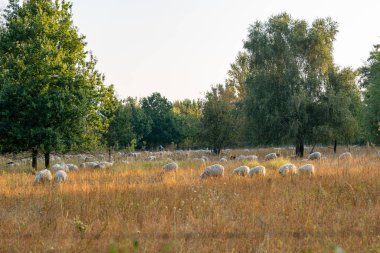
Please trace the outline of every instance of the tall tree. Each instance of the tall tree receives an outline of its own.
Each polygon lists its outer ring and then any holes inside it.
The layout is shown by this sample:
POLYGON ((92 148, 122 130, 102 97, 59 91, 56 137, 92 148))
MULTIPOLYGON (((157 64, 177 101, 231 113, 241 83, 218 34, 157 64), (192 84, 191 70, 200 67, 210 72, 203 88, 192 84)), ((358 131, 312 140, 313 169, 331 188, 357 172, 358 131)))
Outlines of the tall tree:
POLYGON ((179 145, 183 148, 195 148, 201 145, 200 140, 201 127, 202 109, 202 103, 199 99, 198 101, 186 99, 182 101, 175 101, 173 105, 173 110, 175 117, 180 134, 180 141, 179 145))
POLYGON ((119 150, 128 148, 132 150, 131 151, 141 144, 142 139, 149 134, 151 130, 151 126, 152 122, 144 113, 137 103, 135 99, 129 98, 128 99, 119 101, 117 109, 115 110, 110 122, 109 127, 107 131, 104 135, 104 140, 109 150, 119 150))
POLYGON ((368 133, 368 139, 373 142, 379 144, 380 142, 380 45, 376 45, 371 53, 369 58, 366 64, 362 69, 362 76, 363 80, 362 84, 365 89, 364 110, 365 125, 368 133))
POLYGON ((173 143, 178 143, 180 138, 180 133, 175 121, 174 114, 172 110, 172 103, 169 101, 159 93, 154 93, 150 96, 146 97, 142 99, 141 103, 141 107, 145 114, 149 117, 152 122, 152 127, 151 131, 144 139, 150 148, 155 148, 161 145, 165 145, 173 143))
POLYGON ((318 102, 325 91, 329 76, 330 70, 334 68, 332 52, 338 24, 330 19, 316 19, 310 27, 305 20, 294 20, 287 13, 271 17, 266 23, 258 22, 250 27, 248 38, 244 45, 249 57, 249 76, 247 80, 247 96, 245 103, 249 127, 250 140, 254 144, 273 145, 295 143, 297 155, 303 156, 305 141, 312 140, 314 124, 323 124, 312 119, 318 108, 318 102))
POLYGON ((236 104, 235 105, 236 95, 235 90, 230 85, 218 85, 211 88, 211 91, 207 92, 204 104, 203 111, 202 126, 204 139, 207 144, 211 145, 214 153, 219 154, 222 148, 226 147, 228 145, 232 145, 236 144, 236 137, 239 133, 236 131, 238 122, 237 118, 238 116, 236 104))
POLYGON ((105 89, 103 83, 105 78, 95 69, 96 60, 85 48, 85 37, 79 34, 72 20, 72 4, 64 0, 60 1, 44 0, 28 0, 20 4, 15 0, 11 0, 4 14, 4 23, 0 33, 0 141, 3 152, 32 151, 33 157, 33 167, 37 166, 37 155, 40 150, 46 155, 46 166, 49 166, 49 154, 53 151, 67 150, 84 145, 86 135, 99 125, 102 120, 98 112, 104 101, 103 97, 105 89))

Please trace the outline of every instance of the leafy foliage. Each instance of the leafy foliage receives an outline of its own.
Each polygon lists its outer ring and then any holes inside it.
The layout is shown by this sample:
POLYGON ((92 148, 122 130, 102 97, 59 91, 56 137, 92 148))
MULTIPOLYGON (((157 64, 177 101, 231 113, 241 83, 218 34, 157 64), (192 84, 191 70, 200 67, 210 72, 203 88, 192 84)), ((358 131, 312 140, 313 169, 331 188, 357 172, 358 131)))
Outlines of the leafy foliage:
POLYGON ((4 24, 0 32, 0 112, 1 116, 0 131, 0 141, 3 152, 27 151, 33 149, 45 152, 74 149, 96 145, 105 127, 101 117, 99 111, 106 108, 107 98, 113 97, 113 87, 107 88, 103 86, 104 78, 95 68, 96 60, 85 48, 86 44, 84 36, 79 34, 72 20, 71 3, 65 1, 37 0, 24 1, 21 5, 16 1, 10 1, 4 15, 4 24))
POLYGON ((247 96, 245 104, 249 129, 247 132, 252 144, 273 145, 296 143, 301 148, 305 141, 320 141, 327 138, 333 138, 352 139, 356 132, 357 126, 355 115, 359 101, 359 92, 355 83, 356 73, 347 68, 340 71, 334 66, 332 53, 333 45, 337 31, 337 24, 329 18, 315 20, 310 27, 305 20, 294 20, 287 13, 271 17, 266 23, 257 22, 250 27, 248 38, 244 45, 249 55, 249 76, 247 80, 247 96), (332 113, 326 118, 323 112, 328 107, 332 113), (345 124, 350 124, 352 128, 348 127, 342 128, 345 124))
POLYGON ((371 53, 367 63, 362 69, 362 73, 363 81, 362 85, 366 88, 364 104, 364 116, 365 124, 368 134, 369 140, 376 143, 380 143, 380 45, 376 45, 371 53))

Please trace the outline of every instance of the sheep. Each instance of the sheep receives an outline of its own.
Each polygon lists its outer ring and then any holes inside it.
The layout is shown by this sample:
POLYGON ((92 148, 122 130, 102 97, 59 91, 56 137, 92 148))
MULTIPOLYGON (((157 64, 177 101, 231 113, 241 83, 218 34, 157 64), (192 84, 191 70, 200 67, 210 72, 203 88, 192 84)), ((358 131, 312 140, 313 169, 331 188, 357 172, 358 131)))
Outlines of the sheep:
POLYGON ((206 156, 202 156, 201 159, 203 159, 205 161, 209 161, 209 158, 206 156))
POLYGON ((68 166, 69 171, 78 171, 78 166, 77 166, 73 164, 66 164, 67 168, 68 166))
POLYGON ((251 177, 255 175, 261 175, 265 176, 266 174, 266 168, 263 166, 257 166, 255 167, 250 169, 248 175, 249 176, 251 177))
POLYGON ((232 174, 237 175, 244 176, 248 175, 249 171, 249 167, 247 166, 242 166, 240 167, 239 167, 235 169, 234 170, 232 174))
POLYGON ((170 163, 169 163, 164 166, 163 165, 163 170, 167 172, 172 171, 177 171, 178 167, 178 164, 174 162, 170 163))
POLYGON ((267 154, 265 157, 265 161, 276 160, 277 159, 279 155, 275 153, 269 153, 271 154, 267 154))
POLYGON ((157 157, 155 156, 149 156, 149 158, 148 156, 146 160, 149 161, 156 161, 157 159, 157 157))
POLYGON ((298 173, 302 175, 308 175, 313 176, 315 173, 315 169, 314 165, 310 164, 305 164, 307 165, 304 165, 299 168, 298 169, 298 173))
POLYGON ((225 163, 228 161, 227 158, 223 157, 220 159, 220 162, 225 163))
POLYGON ((64 163, 63 162, 59 162, 61 163, 55 164, 53 165, 52 168, 53 171, 64 170, 66 172, 70 171, 69 170, 68 166, 64 163))
POLYGON ((56 183, 60 183, 66 181, 68 176, 67 177, 67 173, 63 170, 58 170, 55 175, 54 179, 56 183))
POLYGON ((279 174, 282 174, 280 175, 284 176, 288 174, 293 175, 293 174, 297 174, 297 168, 294 164, 288 163, 289 164, 282 165, 279 169, 279 174))
POLYGON ((241 155, 235 159, 239 160, 237 161, 241 161, 246 160, 251 161, 258 160, 258 158, 256 155, 252 155, 244 156, 246 155, 241 155))
POLYGON ((6 166, 10 168, 16 167, 19 166, 19 163, 13 162, 14 161, 10 161, 8 162, 7 162, 6 166))
POLYGON ((202 162, 200 163, 206 164, 206 160, 203 158, 195 158, 191 160, 195 161, 202 162))
POLYGON ((45 169, 43 170, 36 173, 38 174, 36 174, 34 183, 37 184, 44 183, 42 184, 49 182, 53 179, 51 172, 47 169, 45 169))
POLYGON ((80 168, 88 168, 93 169, 97 167, 98 165, 98 163, 96 162, 86 162, 81 164, 80 163, 80 168))
POLYGON ((101 162, 97 164, 94 168, 99 169, 108 169, 112 167, 113 165, 113 163, 109 162, 101 162))
POLYGON ((223 177, 224 175, 224 168, 223 166, 219 164, 214 164, 216 165, 212 165, 208 167, 207 167, 201 175, 200 178, 203 179, 210 177, 223 177))
POLYGON ((246 155, 246 160, 251 161, 258 160, 258 156, 254 155, 248 155, 247 157, 246 155))
POLYGON ((340 160, 352 159, 352 154, 349 152, 344 152, 346 153, 342 153, 339 157, 340 160))
POLYGON ((322 156, 320 152, 315 152, 311 153, 308 157, 308 160, 320 160, 322 156))

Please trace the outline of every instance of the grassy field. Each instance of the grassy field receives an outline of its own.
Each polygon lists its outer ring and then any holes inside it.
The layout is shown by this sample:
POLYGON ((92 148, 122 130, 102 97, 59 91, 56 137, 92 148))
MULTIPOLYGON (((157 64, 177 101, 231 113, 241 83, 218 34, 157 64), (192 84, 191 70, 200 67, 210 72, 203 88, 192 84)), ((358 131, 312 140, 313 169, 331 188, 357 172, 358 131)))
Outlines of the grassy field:
MULTIPOLYGON (((33 185, 34 177, 31 173, 0 170, 0 252, 282 252, 335 252, 334 248, 337 244, 349 252, 380 252, 380 159, 372 150, 354 153, 354 159, 344 162, 331 155, 325 160, 313 162, 317 174, 313 177, 280 177, 276 168, 287 160, 262 163, 268 168, 266 177, 245 178, 231 175, 232 170, 243 163, 232 161, 225 164, 226 174, 224 178, 205 180, 200 181, 199 176, 203 169, 199 163, 188 161, 179 162, 180 170, 176 173, 163 174, 161 168, 164 162, 135 162, 128 165, 116 165, 113 169, 105 171, 86 170, 69 174, 69 180, 61 185, 33 185)), ((309 162, 298 160, 291 161, 298 166, 309 162)))

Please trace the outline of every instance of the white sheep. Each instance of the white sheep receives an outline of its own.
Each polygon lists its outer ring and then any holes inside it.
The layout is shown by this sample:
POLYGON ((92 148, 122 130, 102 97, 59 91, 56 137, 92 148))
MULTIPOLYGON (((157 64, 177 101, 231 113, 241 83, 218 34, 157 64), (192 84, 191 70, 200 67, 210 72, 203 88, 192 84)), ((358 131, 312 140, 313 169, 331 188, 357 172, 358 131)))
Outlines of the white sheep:
POLYGON ((66 172, 70 171, 69 170, 68 166, 63 162, 59 162, 61 163, 54 164, 52 167, 53 172, 54 171, 63 170, 66 172))
POLYGON ((35 177, 35 184, 45 183, 50 182, 53 178, 51 173, 48 169, 44 169, 44 170, 37 172, 36 176, 35 177))
POLYGON ((177 171, 178 167, 178 164, 174 162, 170 163, 169 163, 164 166, 163 165, 163 170, 168 172, 171 171, 177 171))
POLYGON ((346 153, 342 153, 339 157, 340 160, 352 159, 352 154, 349 152, 344 152, 346 153))
POLYGON ((78 171, 78 166, 77 166, 74 164, 66 164, 67 168, 68 166, 69 171, 78 171))
POLYGON ((304 165, 299 168, 298 169, 298 173, 302 175, 308 175, 313 176, 315 173, 315 169, 314 165, 310 164, 305 164, 307 165, 304 165))
POLYGON ((320 152, 315 152, 311 153, 308 157, 308 160, 320 160, 322 156, 320 152))
POLYGON ((250 161, 258 160, 258 157, 255 155, 250 155, 246 156, 244 155, 240 155, 240 156, 236 158, 236 160, 241 161, 245 160, 250 161))
POLYGON ((220 162, 225 163, 228 161, 227 158, 223 157, 220 159, 220 162))
POLYGON ((100 169, 108 169, 112 167, 113 165, 113 163, 111 162, 106 162, 104 161, 99 163, 93 168, 100 169))
POLYGON ((149 161, 156 161, 157 159, 157 157, 155 156, 149 156, 149 158, 148 156, 146 160, 149 161))
POLYGON ((66 181, 68 176, 67 177, 67 173, 63 170, 58 170, 55 175, 55 178, 54 179, 56 183, 60 183, 66 181))
POLYGON ((279 175, 280 173, 283 177, 284 176, 288 174, 292 175, 297 174, 297 168, 294 164, 288 163, 289 164, 282 165, 279 169, 279 175))
POLYGON ((237 175, 244 176, 248 175, 249 171, 249 167, 247 166, 241 166, 235 169, 234 170, 232 174, 237 175))
POLYGON ((86 162, 81 164, 80 163, 80 168, 88 168, 93 169, 97 167, 98 165, 98 163, 96 162, 86 162))
POLYGON ((263 166, 257 166, 255 167, 250 169, 248 175, 251 177, 255 175, 261 175, 265 176, 266 174, 266 168, 263 166))
POLYGON ((267 154, 265 157, 265 161, 276 160, 278 157, 276 153, 269 153, 271 154, 267 154))
POLYGON ((203 179, 210 177, 223 177, 224 175, 224 167, 222 165, 216 164, 214 165, 210 165, 212 166, 207 167, 201 175, 200 178, 203 179))
POLYGON ((206 160, 202 158, 195 158, 191 160, 199 162, 203 163, 201 164, 206 164, 206 160))

